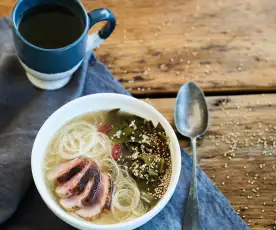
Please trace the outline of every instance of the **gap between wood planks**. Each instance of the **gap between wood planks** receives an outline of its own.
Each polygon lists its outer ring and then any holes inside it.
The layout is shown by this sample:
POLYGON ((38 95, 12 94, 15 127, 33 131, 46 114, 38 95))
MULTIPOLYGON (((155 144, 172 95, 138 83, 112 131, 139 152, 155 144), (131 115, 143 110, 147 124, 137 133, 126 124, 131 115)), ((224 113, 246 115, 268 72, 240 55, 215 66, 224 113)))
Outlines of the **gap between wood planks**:
MULTIPOLYGON (((268 94, 275 94, 276 92, 276 90, 244 90, 242 91, 215 91, 211 92, 207 91, 206 93, 204 90, 204 93, 206 97, 213 96, 230 96, 249 95, 268 94)), ((134 93, 131 94, 136 97, 141 99, 150 98, 176 98, 177 94, 178 93, 163 92, 165 93, 154 93, 148 92, 138 93, 138 94, 134 92, 134 93)))

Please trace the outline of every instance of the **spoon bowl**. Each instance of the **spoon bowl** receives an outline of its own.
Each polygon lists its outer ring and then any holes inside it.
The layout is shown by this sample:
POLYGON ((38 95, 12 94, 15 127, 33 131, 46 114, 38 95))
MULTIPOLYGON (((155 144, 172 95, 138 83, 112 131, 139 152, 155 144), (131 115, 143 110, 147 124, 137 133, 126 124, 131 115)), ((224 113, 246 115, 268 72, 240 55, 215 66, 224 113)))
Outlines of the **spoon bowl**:
POLYGON ((199 86, 192 82, 183 85, 178 92, 175 109, 175 122, 178 132, 184 136, 191 138, 195 138, 201 136, 207 131, 209 124, 208 106, 203 92, 202 91, 199 86))

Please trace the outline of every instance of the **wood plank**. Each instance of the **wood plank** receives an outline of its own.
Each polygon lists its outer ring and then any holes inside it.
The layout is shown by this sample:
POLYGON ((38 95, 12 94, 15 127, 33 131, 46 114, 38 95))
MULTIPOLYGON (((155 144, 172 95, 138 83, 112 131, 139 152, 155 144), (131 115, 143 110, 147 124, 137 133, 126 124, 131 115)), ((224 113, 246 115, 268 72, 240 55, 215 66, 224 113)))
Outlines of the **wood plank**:
MULTIPOLYGON (((249 224, 252 229, 259 230, 276 229, 276 158, 276 94, 269 95, 232 96, 228 97, 208 97, 208 101, 211 120, 209 130, 203 138, 198 143, 198 161, 200 166, 215 183, 223 194, 228 198, 230 202, 236 210, 240 210, 240 214, 244 221, 249 224)), ((173 110, 176 99, 150 99, 150 103, 162 113, 174 127, 173 120, 173 110)), ((179 135, 179 139, 182 147, 189 152, 191 151, 189 142, 179 135)))
MULTIPOLYGON (((207 92, 244 91, 267 91, 276 89, 275 69, 276 65, 276 29, 275 25, 276 1, 272 0, 252 0, 248 1, 240 0, 211 0, 207 1, 199 0, 175 0, 171 1, 159 0, 150 1, 144 0, 136 1, 126 0, 100 1, 82 0, 88 11, 100 7, 108 7, 114 12, 118 20, 118 26, 114 33, 96 53, 100 60, 109 66, 112 73, 128 88, 136 95, 150 95, 164 93, 176 93, 180 85, 191 80, 195 81, 207 92)), ((0 4, 0 17, 10 13, 16 0, 2 0, 0 4)))

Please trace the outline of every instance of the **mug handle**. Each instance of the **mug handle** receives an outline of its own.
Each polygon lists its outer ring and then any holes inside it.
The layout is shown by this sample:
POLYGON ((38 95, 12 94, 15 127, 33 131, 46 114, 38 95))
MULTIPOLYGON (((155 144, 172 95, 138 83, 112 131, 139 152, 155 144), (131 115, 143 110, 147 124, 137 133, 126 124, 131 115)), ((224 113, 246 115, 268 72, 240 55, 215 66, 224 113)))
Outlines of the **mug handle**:
POLYGON ((109 10, 105 8, 99 8, 88 13, 89 22, 89 26, 90 28, 97 23, 101 21, 107 21, 107 23, 98 31, 88 36, 87 45, 87 46, 86 50, 89 51, 95 48, 100 46, 103 41, 109 37, 114 30, 116 25, 116 20, 114 14, 109 10))

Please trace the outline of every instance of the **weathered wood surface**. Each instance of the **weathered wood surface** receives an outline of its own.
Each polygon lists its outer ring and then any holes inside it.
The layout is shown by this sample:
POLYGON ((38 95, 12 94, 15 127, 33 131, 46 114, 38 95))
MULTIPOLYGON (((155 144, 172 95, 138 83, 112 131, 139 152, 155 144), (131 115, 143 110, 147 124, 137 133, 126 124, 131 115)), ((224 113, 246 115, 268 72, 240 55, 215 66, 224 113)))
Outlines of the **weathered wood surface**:
MULTIPOLYGON (((108 7, 114 12, 118 20, 118 26, 114 33, 96 53, 100 60, 109 66, 111 71, 127 88, 131 88, 135 95, 148 95, 164 93, 176 93, 180 85, 187 81, 196 81, 207 92, 248 91, 266 91, 276 89, 276 48, 276 16, 276 0, 211 0, 207 1, 199 0, 174 0, 170 1, 160 0, 149 1, 145 0, 136 1, 132 0, 106 0, 102 1, 82 0, 88 11, 100 7, 108 7)), ((0 0, 0 15, 4 16, 12 10, 15 0, 0 0)))
MULTIPOLYGON (((203 138, 198 143, 198 160, 199 164, 204 171, 216 184, 224 195, 228 198, 235 210, 240 210, 240 214, 244 221, 249 224, 252 229, 259 230, 276 229, 276 119, 276 94, 266 95, 236 96, 224 97, 209 97, 208 100, 211 118, 209 130, 203 138)), ((173 116, 173 111, 175 99, 150 99, 150 103, 162 113, 174 127, 173 116)), ((179 139, 182 146, 188 151, 190 151, 189 142, 179 135, 179 139)))

